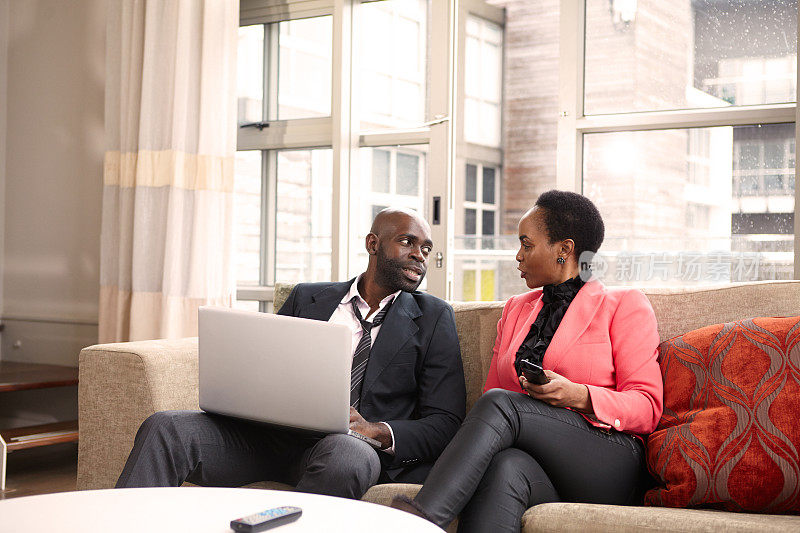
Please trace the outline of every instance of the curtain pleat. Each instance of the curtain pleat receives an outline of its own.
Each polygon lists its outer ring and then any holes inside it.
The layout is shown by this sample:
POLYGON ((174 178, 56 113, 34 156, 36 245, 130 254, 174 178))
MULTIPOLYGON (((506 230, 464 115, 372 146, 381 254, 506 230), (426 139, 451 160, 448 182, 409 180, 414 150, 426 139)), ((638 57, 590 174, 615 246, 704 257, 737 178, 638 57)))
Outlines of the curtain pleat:
POLYGON ((234 0, 112 0, 108 5, 106 80, 106 133, 101 250, 99 338, 101 343, 197 335, 197 308, 201 305, 231 305, 235 289, 232 265, 233 164, 236 146, 236 54, 238 26, 238 2, 234 0))

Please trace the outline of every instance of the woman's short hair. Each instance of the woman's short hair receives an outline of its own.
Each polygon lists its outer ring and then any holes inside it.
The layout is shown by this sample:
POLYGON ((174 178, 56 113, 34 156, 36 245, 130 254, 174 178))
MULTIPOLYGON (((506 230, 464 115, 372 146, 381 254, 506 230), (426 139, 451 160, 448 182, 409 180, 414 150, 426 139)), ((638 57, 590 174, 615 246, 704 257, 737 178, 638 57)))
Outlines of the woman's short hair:
POLYGON ((556 190, 550 190, 540 195, 534 204, 544 211, 543 218, 547 235, 551 244, 555 242, 571 238, 575 243, 575 255, 578 259, 584 251, 596 253, 604 239, 604 224, 601 216, 595 205, 585 196, 572 192, 556 190))

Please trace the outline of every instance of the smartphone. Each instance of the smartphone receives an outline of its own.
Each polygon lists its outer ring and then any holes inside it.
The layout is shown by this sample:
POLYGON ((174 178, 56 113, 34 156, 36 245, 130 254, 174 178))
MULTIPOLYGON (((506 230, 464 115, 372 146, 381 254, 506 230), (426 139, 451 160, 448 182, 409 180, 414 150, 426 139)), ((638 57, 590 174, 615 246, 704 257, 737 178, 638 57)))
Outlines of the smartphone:
POLYGON ((546 376, 542 367, 531 362, 525 359, 520 361, 520 365, 522 372, 526 379, 528 381, 534 384, 541 385, 548 383, 551 380, 546 376))

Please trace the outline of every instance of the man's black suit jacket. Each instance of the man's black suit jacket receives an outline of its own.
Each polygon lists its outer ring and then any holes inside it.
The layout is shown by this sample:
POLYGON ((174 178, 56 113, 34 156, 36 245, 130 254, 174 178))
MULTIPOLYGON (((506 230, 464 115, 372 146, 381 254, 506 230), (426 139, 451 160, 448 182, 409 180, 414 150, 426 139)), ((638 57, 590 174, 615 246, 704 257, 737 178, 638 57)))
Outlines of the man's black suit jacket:
MULTIPOLYGON (((387 422, 393 430, 395 455, 380 454, 387 475, 394 480, 421 483, 434 462, 457 431, 465 415, 465 384, 453 310, 446 302, 434 296, 418 292, 400 292, 386 316, 373 345, 367 366, 360 398, 360 413, 369 422, 387 422)), ((328 321, 354 281, 334 283, 305 283, 295 286, 278 314, 328 321)))

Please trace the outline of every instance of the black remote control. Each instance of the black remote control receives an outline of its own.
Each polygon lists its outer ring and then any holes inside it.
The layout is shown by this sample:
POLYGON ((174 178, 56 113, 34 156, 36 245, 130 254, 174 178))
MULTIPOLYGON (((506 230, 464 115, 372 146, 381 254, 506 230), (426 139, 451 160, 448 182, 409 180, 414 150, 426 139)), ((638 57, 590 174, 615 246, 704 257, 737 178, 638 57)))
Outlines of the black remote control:
POLYGON ((261 531, 297 520, 302 515, 302 509, 298 507, 286 506, 273 508, 230 521, 230 528, 238 532, 253 533, 261 531))

